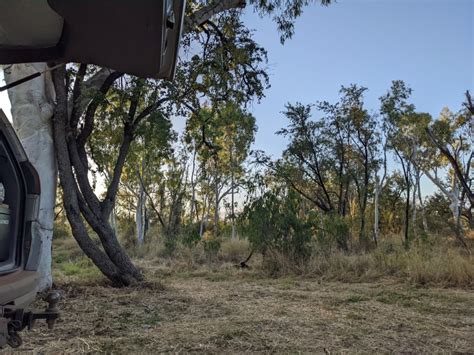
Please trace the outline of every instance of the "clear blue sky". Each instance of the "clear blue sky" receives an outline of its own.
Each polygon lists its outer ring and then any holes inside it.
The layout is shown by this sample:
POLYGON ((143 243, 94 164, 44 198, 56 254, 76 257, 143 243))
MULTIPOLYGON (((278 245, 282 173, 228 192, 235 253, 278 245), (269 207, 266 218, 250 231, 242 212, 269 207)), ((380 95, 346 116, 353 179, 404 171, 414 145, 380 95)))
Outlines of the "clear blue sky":
POLYGON ((318 100, 336 101, 340 85, 356 83, 369 88, 366 102, 369 109, 378 110, 378 98, 387 91, 392 80, 403 79, 414 89, 413 102, 419 110, 436 116, 445 105, 456 111, 460 108, 465 90, 474 90, 474 0, 339 0, 329 7, 314 5, 306 9, 302 17, 296 22, 296 35, 282 46, 274 23, 268 19, 262 19, 250 9, 246 10, 245 21, 249 27, 255 29, 255 40, 268 50, 271 87, 260 104, 254 104, 252 108, 259 127, 255 148, 264 150, 278 157, 285 146, 285 139, 275 136, 274 132, 286 124, 281 112, 285 103, 292 102, 313 103, 318 100))

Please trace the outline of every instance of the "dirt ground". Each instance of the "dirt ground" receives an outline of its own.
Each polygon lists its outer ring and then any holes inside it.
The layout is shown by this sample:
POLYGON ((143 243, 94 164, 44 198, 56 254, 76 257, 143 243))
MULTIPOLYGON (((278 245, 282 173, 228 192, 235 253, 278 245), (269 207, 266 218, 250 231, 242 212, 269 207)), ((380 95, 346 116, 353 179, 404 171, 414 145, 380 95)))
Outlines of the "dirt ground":
POLYGON ((312 352, 327 353, 347 351, 376 352, 474 352, 474 293, 470 290, 417 288, 389 280, 377 283, 355 284, 328 282, 295 278, 267 279, 248 271, 204 272, 197 271, 179 275, 163 275, 156 269, 155 279, 146 286, 132 289, 115 289, 95 283, 62 282, 56 286, 65 293, 61 307, 63 313, 55 331, 51 332, 43 325, 23 334, 24 344, 21 350, 39 353, 52 353, 83 352, 87 353, 184 352, 198 351, 207 352, 312 352))

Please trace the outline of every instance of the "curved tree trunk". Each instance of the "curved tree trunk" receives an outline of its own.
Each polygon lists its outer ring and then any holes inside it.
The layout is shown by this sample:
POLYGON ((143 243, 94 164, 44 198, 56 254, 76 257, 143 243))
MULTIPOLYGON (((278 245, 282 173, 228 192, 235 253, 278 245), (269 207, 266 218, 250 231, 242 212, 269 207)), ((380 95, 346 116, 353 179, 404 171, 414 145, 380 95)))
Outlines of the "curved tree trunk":
POLYGON ((94 193, 87 178, 87 169, 80 158, 75 134, 70 134, 73 127, 69 119, 68 98, 65 67, 60 67, 53 72, 53 81, 57 98, 55 107, 53 123, 54 142, 60 181, 64 194, 64 205, 67 217, 71 225, 73 235, 82 249, 100 270, 106 276, 115 284, 121 286, 131 285, 143 279, 142 275, 134 265, 118 241, 115 233, 109 222, 110 214, 113 210, 115 197, 123 165, 131 140, 131 133, 124 134, 124 141, 121 147, 114 174, 114 184, 110 186, 105 200, 100 203, 94 193), (89 237, 84 220, 88 223, 97 234, 101 242, 103 250, 89 237))
MULTIPOLYGON (((38 221, 33 228, 33 237, 42 239, 42 252, 39 267, 39 272, 41 276, 40 289, 45 290, 51 287, 52 283, 51 262, 51 255, 57 182, 57 170, 54 152, 52 125, 54 90, 51 77, 48 73, 39 77, 8 90, 12 108, 13 125, 17 133, 29 159, 38 172, 41 183, 41 192, 39 216, 38 221)), ((6 83, 10 83, 40 71, 44 71, 47 67, 45 63, 36 63, 32 64, 19 64, 8 66, 4 69, 6 83)))

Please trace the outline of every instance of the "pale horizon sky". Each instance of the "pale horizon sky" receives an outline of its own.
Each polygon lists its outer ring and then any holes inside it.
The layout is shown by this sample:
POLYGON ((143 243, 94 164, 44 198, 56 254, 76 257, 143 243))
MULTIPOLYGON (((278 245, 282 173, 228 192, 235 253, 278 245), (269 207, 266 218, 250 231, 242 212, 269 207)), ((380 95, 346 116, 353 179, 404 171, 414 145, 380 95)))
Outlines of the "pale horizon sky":
MULTIPOLYGON (((413 90, 412 101, 419 111, 427 112, 436 117, 444 106, 454 111, 460 110, 463 100, 463 95, 466 90, 474 91, 474 0, 339 0, 329 7, 313 5, 305 9, 303 16, 296 21, 294 37, 281 46, 275 23, 267 18, 260 18, 250 7, 245 10, 244 21, 250 29, 255 30, 254 39, 268 51, 268 68, 271 86, 261 103, 254 103, 250 110, 255 116, 259 128, 253 148, 264 150, 275 158, 279 157, 286 144, 285 140, 273 133, 285 126, 286 122, 281 112, 287 102, 309 104, 322 100, 337 101, 340 86, 354 83, 367 87, 366 105, 369 110, 378 111, 378 98, 387 91, 392 80, 403 79, 413 90)), ((10 117, 10 105, 6 93, 0 93, 0 106, 10 117)), ((424 182, 424 193, 432 193, 433 187, 424 182)), ((184 118, 177 118, 176 126, 184 126, 184 118)), ((0 79, 3 83, 3 74, 0 79)))

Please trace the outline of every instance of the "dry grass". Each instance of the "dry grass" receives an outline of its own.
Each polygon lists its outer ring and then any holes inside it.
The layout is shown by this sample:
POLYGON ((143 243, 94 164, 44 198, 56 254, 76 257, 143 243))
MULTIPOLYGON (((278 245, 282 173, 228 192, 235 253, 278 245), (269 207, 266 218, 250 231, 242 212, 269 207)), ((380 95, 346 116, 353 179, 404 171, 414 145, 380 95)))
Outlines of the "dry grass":
POLYGON ((474 352, 474 324, 473 261, 459 251, 439 246, 413 248, 409 253, 397 247, 384 248, 367 254, 349 255, 334 253, 327 257, 316 255, 304 266, 290 263, 279 255, 273 255, 273 265, 263 264, 258 254, 251 261, 252 269, 246 270, 236 269, 234 264, 249 254, 249 247, 244 241, 226 242, 212 261, 201 246, 194 248, 180 247, 171 259, 159 244, 149 245, 132 251, 138 266, 145 272, 148 282, 140 287, 124 289, 109 288, 97 271, 81 254, 69 239, 55 244, 55 276, 58 288, 63 291, 65 298, 61 305, 63 316, 54 332, 48 331, 43 323, 23 336, 25 343, 21 350, 42 353, 146 353, 199 351, 208 353, 243 352, 474 352))
POLYGON ((177 274, 168 276, 164 267, 150 263, 145 265, 150 283, 143 287, 128 289, 113 289, 98 283, 59 283, 58 287, 64 291, 65 299, 62 304, 62 319, 54 332, 48 332, 42 324, 24 335, 23 351, 33 350, 39 353, 83 352, 87 353, 186 352, 197 351, 217 353, 228 352, 422 352, 469 352, 474 350, 474 295, 468 291, 449 289, 420 289, 397 283, 389 282, 351 284, 335 282, 326 282, 290 277, 275 279, 262 278, 256 272, 225 268, 220 270, 200 269, 191 274, 177 274))
POLYGON ((350 254, 334 251, 328 254, 320 253, 314 253, 309 260, 299 263, 292 261, 280 254, 274 252, 269 254, 263 266, 269 275, 275 276, 294 275, 302 275, 308 277, 316 277, 326 280, 346 282, 375 282, 388 277, 411 284, 420 286, 449 287, 454 287, 470 289, 474 289, 474 257, 465 254, 464 250, 440 243, 435 245, 414 245, 407 251, 400 245, 389 244, 367 253, 350 254))

